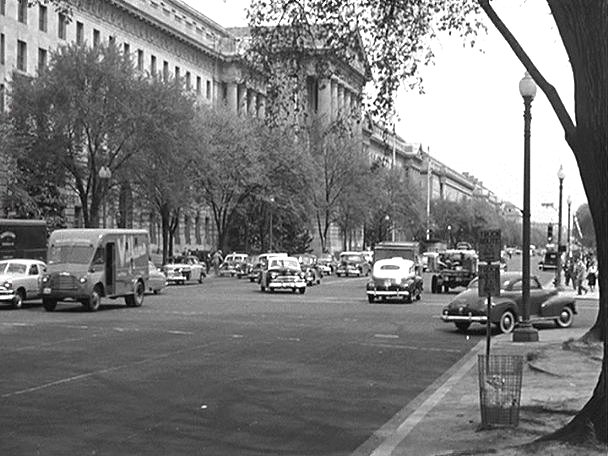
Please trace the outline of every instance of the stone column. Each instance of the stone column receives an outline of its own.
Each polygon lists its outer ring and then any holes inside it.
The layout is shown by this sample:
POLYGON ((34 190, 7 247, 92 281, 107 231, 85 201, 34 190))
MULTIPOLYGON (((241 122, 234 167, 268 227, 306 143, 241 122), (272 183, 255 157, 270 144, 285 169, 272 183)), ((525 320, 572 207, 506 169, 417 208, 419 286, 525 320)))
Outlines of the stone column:
POLYGON ((338 85, 337 96, 337 106, 338 108, 336 114, 336 118, 345 116, 344 115, 344 86, 341 84, 338 85))
POLYGON ((345 87, 344 94, 344 105, 343 109, 346 116, 350 117, 352 113, 351 104, 352 106, 351 97, 351 93, 350 89, 346 88, 345 87))
POLYGON ((337 81, 332 80, 331 83, 331 119, 332 121, 336 119, 337 118, 337 114, 339 110, 338 103, 338 86, 337 81))
POLYGON ((331 118, 331 80, 326 78, 319 80, 318 87, 318 114, 323 122, 329 122, 331 118))
POLYGON ((238 85, 234 82, 227 82, 227 97, 226 102, 228 107, 232 112, 237 113, 238 111, 238 106, 237 102, 238 98, 238 85))
POLYGON ((249 90, 248 112, 251 117, 256 117, 257 113, 257 100, 258 96, 256 92, 252 90, 249 90))
POLYGON ((243 84, 239 84, 239 94, 238 111, 237 111, 239 115, 246 115, 247 111, 247 87, 243 84))
POLYGON ((265 114, 266 100, 264 95, 262 94, 258 94, 257 101, 258 101, 257 112, 257 117, 264 120, 265 114))

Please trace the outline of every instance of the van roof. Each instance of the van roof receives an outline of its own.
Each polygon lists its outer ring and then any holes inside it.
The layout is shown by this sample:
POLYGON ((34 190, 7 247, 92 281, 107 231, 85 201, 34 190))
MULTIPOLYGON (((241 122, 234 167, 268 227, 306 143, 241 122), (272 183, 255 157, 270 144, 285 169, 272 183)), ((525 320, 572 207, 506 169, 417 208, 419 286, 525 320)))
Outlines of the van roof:
POLYGON ((136 229, 110 229, 88 228, 84 228, 80 229, 59 229, 52 232, 50 237, 49 242, 56 240, 64 240, 75 239, 80 241, 91 242, 91 243, 95 242, 103 236, 112 234, 116 235, 135 234, 148 236, 148 232, 146 230, 136 229))

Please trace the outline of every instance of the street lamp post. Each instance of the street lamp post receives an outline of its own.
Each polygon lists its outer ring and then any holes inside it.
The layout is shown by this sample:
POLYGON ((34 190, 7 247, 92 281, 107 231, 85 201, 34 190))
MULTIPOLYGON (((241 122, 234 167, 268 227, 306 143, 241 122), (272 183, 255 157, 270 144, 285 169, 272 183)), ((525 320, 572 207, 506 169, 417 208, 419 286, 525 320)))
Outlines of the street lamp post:
POLYGON ((563 183, 565 176, 565 174, 562 166, 560 165, 557 176, 559 181, 559 189, 558 212, 558 228, 557 245, 558 249, 556 265, 555 286, 556 288, 560 287, 561 283, 561 268, 562 264, 561 260, 562 248, 561 250, 562 232, 562 205, 563 183))
POLYGON ((524 102, 524 172, 522 230, 523 245, 522 248, 522 304, 523 310, 522 320, 518 322, 517 326, 514 331, 512 340, 515 342, 531 342, 538 341, 538 332, 531 324, 529 318, 530 274, 530 135, 531 113, 531 104, 536 92, 536 84, 527 71, 519 83, 519 90, 524 102))
POLYGON ((272 204, 274 204, 275 200, 274 196, 270 196, 269 200, 271 204, 270 206, 269 225, 269 252, 272 252, 273 242, 273 215, 272 204))
POLYGON ((452 247, 452 236, 451 234, 452 226, 450 225, 447 226, 448 234, 448 240, 447 238, 448 245, 448 249, 452 247))
POLYGON ((110 168, 104 165, 99 169, 98 176, 102 183, 103 192, 102 199, 102 217, 103 219, 102 224, 103 228, 106 228, 106 204, 108 183, 112 175, 110 168))
POLYGON ((567 229, 567 246, 568 256, 570 255, 571 245, 571 237, 570 239, 571 233, 571 206, 572 202, 570 194, 567 199, 568 212, 567 229))

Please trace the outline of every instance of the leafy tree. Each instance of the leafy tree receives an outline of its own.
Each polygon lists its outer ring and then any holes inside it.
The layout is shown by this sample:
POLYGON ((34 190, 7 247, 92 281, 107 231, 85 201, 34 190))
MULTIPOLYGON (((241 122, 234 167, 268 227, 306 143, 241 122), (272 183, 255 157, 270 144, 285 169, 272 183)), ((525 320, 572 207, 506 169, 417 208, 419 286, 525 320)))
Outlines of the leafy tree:
POLYGON ((252 119, 238 116, 226 109, 216 109, 201 107, 196 120, 199 128, 191 167, 196 174, 192 182, 192 189, 199 201, 208 204, 212 211, 218 235, 218 243, 217 248, 226 249, 225 241, 227 231, 234 219, 238 207, 249 197, 265 186, 265 180, 261 158, 261 148, 257 132, 258 124, 252 119))
POLYGON ((99 170, 106 165, 115 177, 139 148, 135 139, 139 129, 143 105, 139 94, 146 83, 138 78, 131 62, 112 45, 92 47, 69 45, 59 49, 51 54, 50 65, 36 78, 13 77, 12 82, 12 99, 11 108, 19 118, 17 133, 23 141, 24 149, 31 148, 39 150, 46 140, 50 146, 45 161, 54 165, 50 168, 57 174, 65 175, 67 186, 73 190, 80 200, 85 227, 99 226, 99 210, 108 188, 99 177, 99 170))
MULTIPOLYGON (((274 1, 254 0, 249 11, 250 24, 255 31, 271 24, 282 30, 293 24, 300 35, 310 36, 311 24, 321 24, 338 48, 347 50, 359 31, 375 78, 375 107, 377 113, 390 113, 396 89, 403 84, 416 85, 419 79, 417 67, 432 60, 431 42, 437 31, 447 31, 461 35, 470 45, 474 43, 482 26, 480 12, 485 13, 547 97, 563 129, 567 141, 577 160, 588 200, 598 244, 598 262, 600 271, 608 269, 608 178, 608 136, 605 129, 608 103, 608 55, 605 38, 608 33, 608 0, 546 0, 554 21, 563 45, 568 55, 574 77, 575 119, 571 118, 556 90, 540 71, 495 11, 490 0, 388 0, 381 2, 370 0, 347 1, 343 0, 280 0, 274 1)), ((596 387, 590 400, 568 425, 546 438, 565 440, 597 439, 605 443, 608 439, 608 336, 608 273, 599 277, 600 303, 597 320, 584 339, 598 339, 604 342, 603 367, 596 387)))
POLYGON ((157 78, 151 78, 141 91, 142 101, 145 105, 141 120, 142 126, 139 140, 140 150, 133 158, 127 173, 132 178, 136 188, 136 194, 140 195, 151 212, 160 215, 162 235, 162 259, 164 265, 172 254, 172 238, 175 232, 179 218, 180 209, 189 206, 191 199, 191 183, 194 175, 190 165, 197 127, 192 120, 196 118, 194 100, 187 95, 179 81, 164 82, 157 78))

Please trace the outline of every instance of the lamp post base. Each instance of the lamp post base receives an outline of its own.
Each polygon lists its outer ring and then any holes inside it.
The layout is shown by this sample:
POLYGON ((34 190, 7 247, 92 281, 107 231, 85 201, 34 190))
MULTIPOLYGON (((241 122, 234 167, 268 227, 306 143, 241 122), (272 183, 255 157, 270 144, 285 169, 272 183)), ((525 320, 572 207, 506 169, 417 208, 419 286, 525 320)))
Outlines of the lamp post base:
POLYGON ((538 330, 533 327, 530 322, 520 322, 514 330, 512 340, 514 342, 539 342, 539 335, 538 330))

